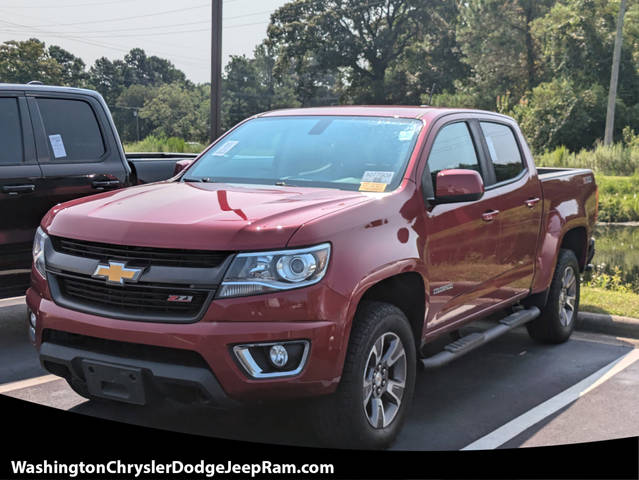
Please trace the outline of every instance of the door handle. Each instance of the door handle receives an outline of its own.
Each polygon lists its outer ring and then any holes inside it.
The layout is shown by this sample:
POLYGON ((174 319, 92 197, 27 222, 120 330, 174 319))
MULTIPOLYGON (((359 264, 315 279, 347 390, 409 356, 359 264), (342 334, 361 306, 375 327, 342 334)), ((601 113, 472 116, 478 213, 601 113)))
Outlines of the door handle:
POLYGON ((482 219, 486 222, 492 222, 497 216, 500 213, 499 210, 491 210, 484 212, 482 215, 482 219))
POLYGON ((31 184, 25 184, 23 185, 19 185, 3 186, 2 191, 11 195, 17 195, 21 193, 26 193, 35 191, 35 185, 31 184))
POLYGON ((112 188, 120 186, 121 182, 118 180, 104 180, 102 181, 93 181, 92 183, 92 187, 98 189, 112 188))
POLYGON ((528 199, 524 202, 528 208, 532 208, 536 206, 536 204, 540 202, 540 198, 534 197, 536 198, 532 198, 528 199))

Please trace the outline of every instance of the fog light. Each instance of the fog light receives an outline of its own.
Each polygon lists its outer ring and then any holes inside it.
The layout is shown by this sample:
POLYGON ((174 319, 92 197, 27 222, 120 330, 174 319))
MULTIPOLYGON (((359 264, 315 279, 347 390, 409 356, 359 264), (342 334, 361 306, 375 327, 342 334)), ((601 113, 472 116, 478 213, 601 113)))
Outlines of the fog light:
POLYGON ((281 368, 287 364, 288 360, 288 353, 285 347, 279 344, 276 344, 271 347, 269 352, 270 360, 275 367, 281 368))
POLYGON ((232 350, 236 358, 249 377, 258 379, 273 378, 297 375, 302 371, 307 361, 311 343, 307 340, 288 340, 290 341, 271 342, 237 345, 233 346, 232 350))
POLYGON ((29 316, 29 320, 31 327, 36 328, 37 318, 36 316, 32 311, 29 316))

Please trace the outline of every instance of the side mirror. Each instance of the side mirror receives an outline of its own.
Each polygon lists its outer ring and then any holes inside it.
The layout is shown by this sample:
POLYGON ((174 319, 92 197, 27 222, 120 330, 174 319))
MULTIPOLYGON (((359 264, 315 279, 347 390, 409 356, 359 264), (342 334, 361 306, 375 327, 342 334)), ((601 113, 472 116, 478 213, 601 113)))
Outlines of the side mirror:
POLYGON ((466 202, 479 200, 484 195, 484 185, 481 177, 479 173, 473 170, 461 169, 451 169, 438 172, 436 179, 436 184, 435 203, 445 203, 466 202))
POLYGON ((184 159, 182 160, 178 160, 175 164, 173 176, 174 174, 174 176, 185 170, 187 168, 192 164, 194 160, 192 159, 184 159))

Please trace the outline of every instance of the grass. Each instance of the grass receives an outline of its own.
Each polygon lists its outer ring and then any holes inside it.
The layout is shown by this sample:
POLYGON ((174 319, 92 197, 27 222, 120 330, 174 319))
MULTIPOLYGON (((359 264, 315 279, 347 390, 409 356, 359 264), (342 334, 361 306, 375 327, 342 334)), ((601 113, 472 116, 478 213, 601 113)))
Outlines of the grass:
POLYGON ((639 294, 618 292, 600 288, 595 288, 582 285, 580 299, 580 310, 585 312, 600 313, 639 318, 639 294))
POLYGON ((169 137, 169 138, 150 135, 141 141, 128 144, 124 144, 124 148, 127 153, 140 152, 162 152, 185 153, 200 153, 205 147, 205 145, 195 142, 186 142, 184 139, 176 137, 169 137))
POLYGON ((633 176, 639 169, 639 141, 632 141, 631 144, 618 143, 610 146, 597 145, 592 149, 588 150, 584 149, 578 152, 571 152, 565 147, 560 147, 550 152, 546 152, 535 157, 536 165, 550 167, 581 168, 587 168, 592 170, 597 174, 613 176, 633 176))
POLYGON ((639 221, 639 186, 639 175, 627 176, 612 176, 596 175, 596 182, 599 188, 599 221, 604 222, 618 222, 639 221))

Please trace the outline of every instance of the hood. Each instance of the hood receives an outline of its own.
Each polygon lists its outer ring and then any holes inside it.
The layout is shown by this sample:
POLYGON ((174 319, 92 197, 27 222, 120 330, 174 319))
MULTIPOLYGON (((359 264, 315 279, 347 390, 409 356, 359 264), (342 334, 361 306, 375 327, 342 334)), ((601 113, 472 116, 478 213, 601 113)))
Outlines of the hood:
POLYGON ((239 250, 281 248, 285 246, 295 231, 306 222, 371 199, 371 195, 358 192, 319 188, 262 186, 203 183, 165 182, 134 187, 75 200, 54 207, 44 219, 42 224, 50 235, 97 242, 154 247, 217 250, 239 250))

